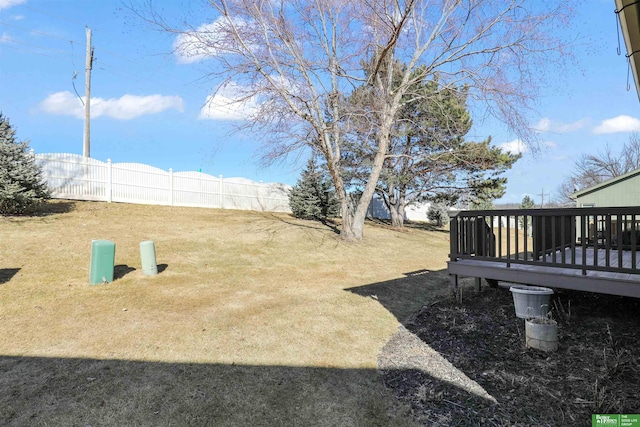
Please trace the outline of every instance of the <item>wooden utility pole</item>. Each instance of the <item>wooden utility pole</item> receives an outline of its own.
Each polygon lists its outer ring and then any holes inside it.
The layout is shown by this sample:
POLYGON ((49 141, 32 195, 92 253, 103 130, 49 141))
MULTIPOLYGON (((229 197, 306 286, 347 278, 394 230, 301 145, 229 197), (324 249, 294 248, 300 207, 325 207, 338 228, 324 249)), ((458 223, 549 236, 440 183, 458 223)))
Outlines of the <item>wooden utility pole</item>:
POLYGON ((90 100, 91 78, 91 73, 94 49, 91 43, 91 29, 86 26, 86 35, 87 39, 86 54, 85 81, 85 121, 84 132, 83 157, 90 157, 90 100))

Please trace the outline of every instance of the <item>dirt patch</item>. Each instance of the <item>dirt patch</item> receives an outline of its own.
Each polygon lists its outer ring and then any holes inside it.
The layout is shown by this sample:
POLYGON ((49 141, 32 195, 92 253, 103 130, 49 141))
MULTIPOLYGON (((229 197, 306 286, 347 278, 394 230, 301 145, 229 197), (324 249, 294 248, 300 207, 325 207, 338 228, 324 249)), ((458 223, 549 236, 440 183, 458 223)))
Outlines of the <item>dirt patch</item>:
POLYGON ((384 348, 379 358, 379 365, 386 385, 403 401, 411 405, 415 417, 422 423, 441 426, 590 425, 592 414, 617 413, 640 413, 640 404, 637 395, 640 378, 640 299, 575 292, 559 292, 552 300, 554 318, 558 321, 559 350, 548 353, 525 347, 524 321, 515 317, 511 293, 504 289, 486 288, 480 294, 466 295, 461 305, 452 300, 442 301, 424 307, 407 321, 384 348))

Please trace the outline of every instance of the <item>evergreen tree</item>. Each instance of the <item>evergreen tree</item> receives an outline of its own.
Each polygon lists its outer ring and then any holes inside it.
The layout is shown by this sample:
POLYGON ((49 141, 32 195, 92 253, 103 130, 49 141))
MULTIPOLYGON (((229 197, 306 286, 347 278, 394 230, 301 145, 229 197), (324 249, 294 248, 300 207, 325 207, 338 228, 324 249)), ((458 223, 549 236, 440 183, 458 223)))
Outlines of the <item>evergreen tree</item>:
POLYGON ((8 119, 0 113, 0 215, 29 214, 50 196, 48 189, 43 181, 41 168, 36 164, 33 156, 28 153, 28 141, 21 142, 16 140, 15 131, 11 126, 8 119))
POLYGON ((448 213, 447 207, 440 203, 435 203, 431 205, 427 214, 427 218, 437 226, 442 227, 448 224, 450 220, 448 213))
MULTIPOLYGON (((536 206, 535 202, 532 198, 527 195, 525 195, 520 205, 520 209, 534 209, 536 206)), ((526 222, 527 229, 530 233, 531 229, 531 217, 527 215, 526 222)), ((519 225, 522 230, 525 226, 525 217, 519 217, 519 225)))
POLYGON ((475 198, 471 203, 471 210, 490 210, 494 209, 494 205, 493 200, 492 198, 475 198))
POLYGON ((535 201, 530 197, 527 195, 525 195, 520 206, 521 209, 532 209, 536 207, 535 201))
POLYGON ((289 198, 289 202, 293 215, 298 218, 323 221, 330 217, 339 215, 339 202, 333 189, 331 181, 322 170, 318 167, 314 158, 311 158, 296 185, 292 188, 289 198))

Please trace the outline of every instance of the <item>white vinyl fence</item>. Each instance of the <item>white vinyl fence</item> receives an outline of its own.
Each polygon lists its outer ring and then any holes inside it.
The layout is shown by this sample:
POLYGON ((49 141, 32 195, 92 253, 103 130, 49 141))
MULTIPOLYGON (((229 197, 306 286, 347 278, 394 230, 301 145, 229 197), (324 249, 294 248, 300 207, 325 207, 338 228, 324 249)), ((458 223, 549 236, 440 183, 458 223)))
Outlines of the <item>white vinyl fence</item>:
POLYGON ((57 153, 35 154, 36 162, 43 167, 43 175, 55 198, 177 206, 220 208, 263 211, 290 212, 288 197, 291 186, 278 183, 259 183, 243 178, 230 178, 216 177, 199 172, 181 172, 165 171, 148 165, 136 163, 113 163, 109 160, 105 162, 75 154, 57 153))

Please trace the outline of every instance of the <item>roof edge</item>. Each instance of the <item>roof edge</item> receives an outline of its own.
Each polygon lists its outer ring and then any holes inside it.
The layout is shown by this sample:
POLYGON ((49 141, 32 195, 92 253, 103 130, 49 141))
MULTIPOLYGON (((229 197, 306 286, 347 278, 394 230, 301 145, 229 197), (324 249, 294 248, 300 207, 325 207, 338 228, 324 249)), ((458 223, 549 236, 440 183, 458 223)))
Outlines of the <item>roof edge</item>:
POLYGON ((607 180, 600 183, 594 186, 572 193, 569 197, 575 200, 578 198, 602 189, 608 187, 617 183, 631 178, 635 176, 640 175, 640 167, 627 173, 607 180))
POLYGON ((638 8, 638 4, 636 0, 615 0, 616 10, 619 20, 621 29, 626 47, 625 52, 629 62, 634 79, 637 94, 640 100, 640 77, 638 73, 640 66, 640 35, 639 20, 640 12, 638 8))

